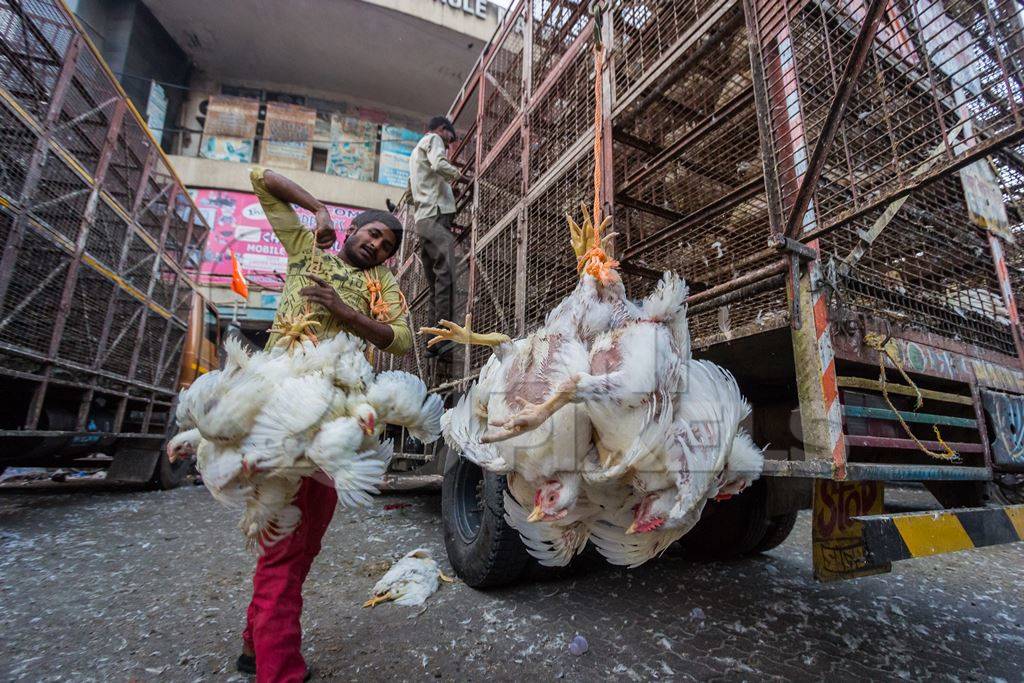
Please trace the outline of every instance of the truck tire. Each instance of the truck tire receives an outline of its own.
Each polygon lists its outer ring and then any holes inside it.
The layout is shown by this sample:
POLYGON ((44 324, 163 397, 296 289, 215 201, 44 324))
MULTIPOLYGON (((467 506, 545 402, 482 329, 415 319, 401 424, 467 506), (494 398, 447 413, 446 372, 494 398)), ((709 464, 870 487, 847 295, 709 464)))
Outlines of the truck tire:
POLYGON ((172 464, 169 460, 166 452, 161 451, 149 483, 150 488, 158 490, 170 490, 179 486, 183 481, 190 468, 190 460, 179 460, 172 464))
POLYGON ((788 537, 792 531, 797 520, 798 512, 792 512, 769 518, 767 530, 762 538, 752 551, 754 553, 761 553, 774 549, 783 543, 788 537))
POLYGON ((989 484, 989 496, 994 503, 998 505, 1013 505, 1024 504, 1024 474, 1001 473, 996 475, 995 480, 989 484))
POLYGON ((759 480, 743 493, 724 501, 707 503, 700 521, 680 542, 688 555, 713 559, 730 559, 753 553, 760 552, 760 545, 769 532, 772 520, 766 514, 766 486, 759 480))
POLYGON ((442 487, 442 515, 445 546, 450 563, 457 574, 467 585, 476 588, 487 588, 507 585, 519 579, 530 559, 516 531, 505 522, 503 494, 506 489, 506 478, 483 469, 450 451, 447 456, 442 487))

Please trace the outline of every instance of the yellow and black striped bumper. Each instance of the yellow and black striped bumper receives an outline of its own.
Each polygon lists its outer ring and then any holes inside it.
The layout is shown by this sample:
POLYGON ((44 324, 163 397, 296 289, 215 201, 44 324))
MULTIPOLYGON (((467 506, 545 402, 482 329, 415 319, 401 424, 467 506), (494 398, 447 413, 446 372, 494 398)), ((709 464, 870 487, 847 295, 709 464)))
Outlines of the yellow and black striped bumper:
POLYGON ((969 508, 945 511, 908 513, 904 514, 863 516, 854 518, 863 525, 863 538, 866 558, 869 566, 879 566, 890 562, 1007 543, 1024 541, 1024 504, 993 508, 969 508))

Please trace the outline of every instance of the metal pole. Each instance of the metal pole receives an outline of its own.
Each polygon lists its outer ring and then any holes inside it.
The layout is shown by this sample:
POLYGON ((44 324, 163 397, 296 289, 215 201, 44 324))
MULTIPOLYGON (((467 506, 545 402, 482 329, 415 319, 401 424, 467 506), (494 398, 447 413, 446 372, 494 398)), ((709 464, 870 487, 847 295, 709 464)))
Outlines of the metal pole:
POLYGON ((989 231, 988 239, 997 277, 1005 307, 1006 307, 1014 343, 1017 353, 1017 358, 1024 370, 1024 340, 1022 336, 1019 314, 1012 288, 1012 284, 1010 280, 1001 239, 989 231))
POLYGON ((885 0, 871 0, 864 22, 858 35, 849 61, 846 66, 839 82, 839 87, 829 107, 820 133, 808 161, 808 167, 802 179, 787 220, 784 235, 794 237, 799 235, 804 215, 808 209, 819 179, 824 169, 825 159, 844 116, 851 96, 871 50, 879 22, 884 12, 886 4, 885 0))
POLYGON ((534 26, 532 14, 528 11, 525 15, 524 33, 521 110, 521 160, 520 204, 517 227, 516 260, 514 312, 515 324, 514 336, 519 337, 525 334, 528 244, 529 226, 529 217, 526 204, 523 200, 528 194, 530 182, 530 151, 532 135, 530 123, 530 114, 532 110, 529 106, 532 94, 533 54, 533 33, 534 26))

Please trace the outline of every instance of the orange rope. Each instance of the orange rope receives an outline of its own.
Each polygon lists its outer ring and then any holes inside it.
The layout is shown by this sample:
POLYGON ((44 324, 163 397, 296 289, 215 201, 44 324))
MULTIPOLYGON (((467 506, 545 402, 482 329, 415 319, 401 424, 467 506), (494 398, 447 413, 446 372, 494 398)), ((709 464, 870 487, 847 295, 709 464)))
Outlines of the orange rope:
POLYGON ((593 224, 595 239, 599 244, 600 238, 598 228, 602 220, 602 207, 601 202, 603 183, 602 171, 603 167, 603 81, 602 77, 603 67, 604 47, 601 42, 596 42, 594 46, 595 74, 595 82, 594 86, 595 98, 594 182, 593 224))
POLYGON ((390 311, 390 306, 384 299, 382 285, 379 279, 372 276, 368 271, 364 271, 364 277, 369 295, 370 316, 382 323, 390 324, 406 313, 408 309, 407 301, 403 293, 399 290, 399 312, 393 316, 390 311))
POLYGON ((594 116, 595 136, 594 144, 593 201, 593 244, 578 261, 577 268, 578 272, 585 272, 594 277, 604 284, 608 284, 619 278, 615 270, 619 266, 619 262, 610 258, 603 248, 600 228, 602 221, 603 173, 604 141, 603 108, 603 75, 604 47, 600 32, 603 8, 602 3, 592 3, 591 11, 595 18, 594 51, 595 77, 594 86, 595 100, 594 116))

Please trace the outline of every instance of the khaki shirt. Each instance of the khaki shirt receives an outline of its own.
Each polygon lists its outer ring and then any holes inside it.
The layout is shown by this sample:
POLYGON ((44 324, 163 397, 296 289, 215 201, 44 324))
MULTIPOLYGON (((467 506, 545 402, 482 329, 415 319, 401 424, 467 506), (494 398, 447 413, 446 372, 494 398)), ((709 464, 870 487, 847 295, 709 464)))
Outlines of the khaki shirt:
MULTIPOLYGON (((275 319, 275 324, 284 316, 303 312, 307 300, 299 294, 301 288, 315 284, 301 275, 306 272, 314 242, 314 233, 303 226, 292 207, 269 192, 263 180, 264 168, 253 168, 250 174, 252 185, 267 219, 288 254, 287 275, 275 319)), ((370 316, 370 298, 363 272, 378 279, 381 284, 383 299, 390 306, 391 316, 398 316, 390 325, 394 333, 394 341, 384 350, 395 355, 405 354, 412 346, 412 333, 405 314, 401 312, 401 296, 399 286, 390 270, 381 264, 367 271, 361 271, 335 255, 321 251, 323 274, 321 278, 331 284, 344 303, 365 315, 370 316)), ((321 323, 322 327, 316 329, 317 336, 322 339, 331 338, 343 330, 341 323, 321 306, 313 304, 313 319, 321 323)), ((275 333, 271 335, 265 348, 269 350, 281 336, 275 333)))
POLYGON ((441 214, 455 213, 456 207, 454 196, 450 183, 459 178, 461 172, 445 157, 445 146, 440 136, 435 133, 427 133, 417 144, 410 157, 409 165, 412 199, 416 208, 415 219, 419 221, 441 214))

